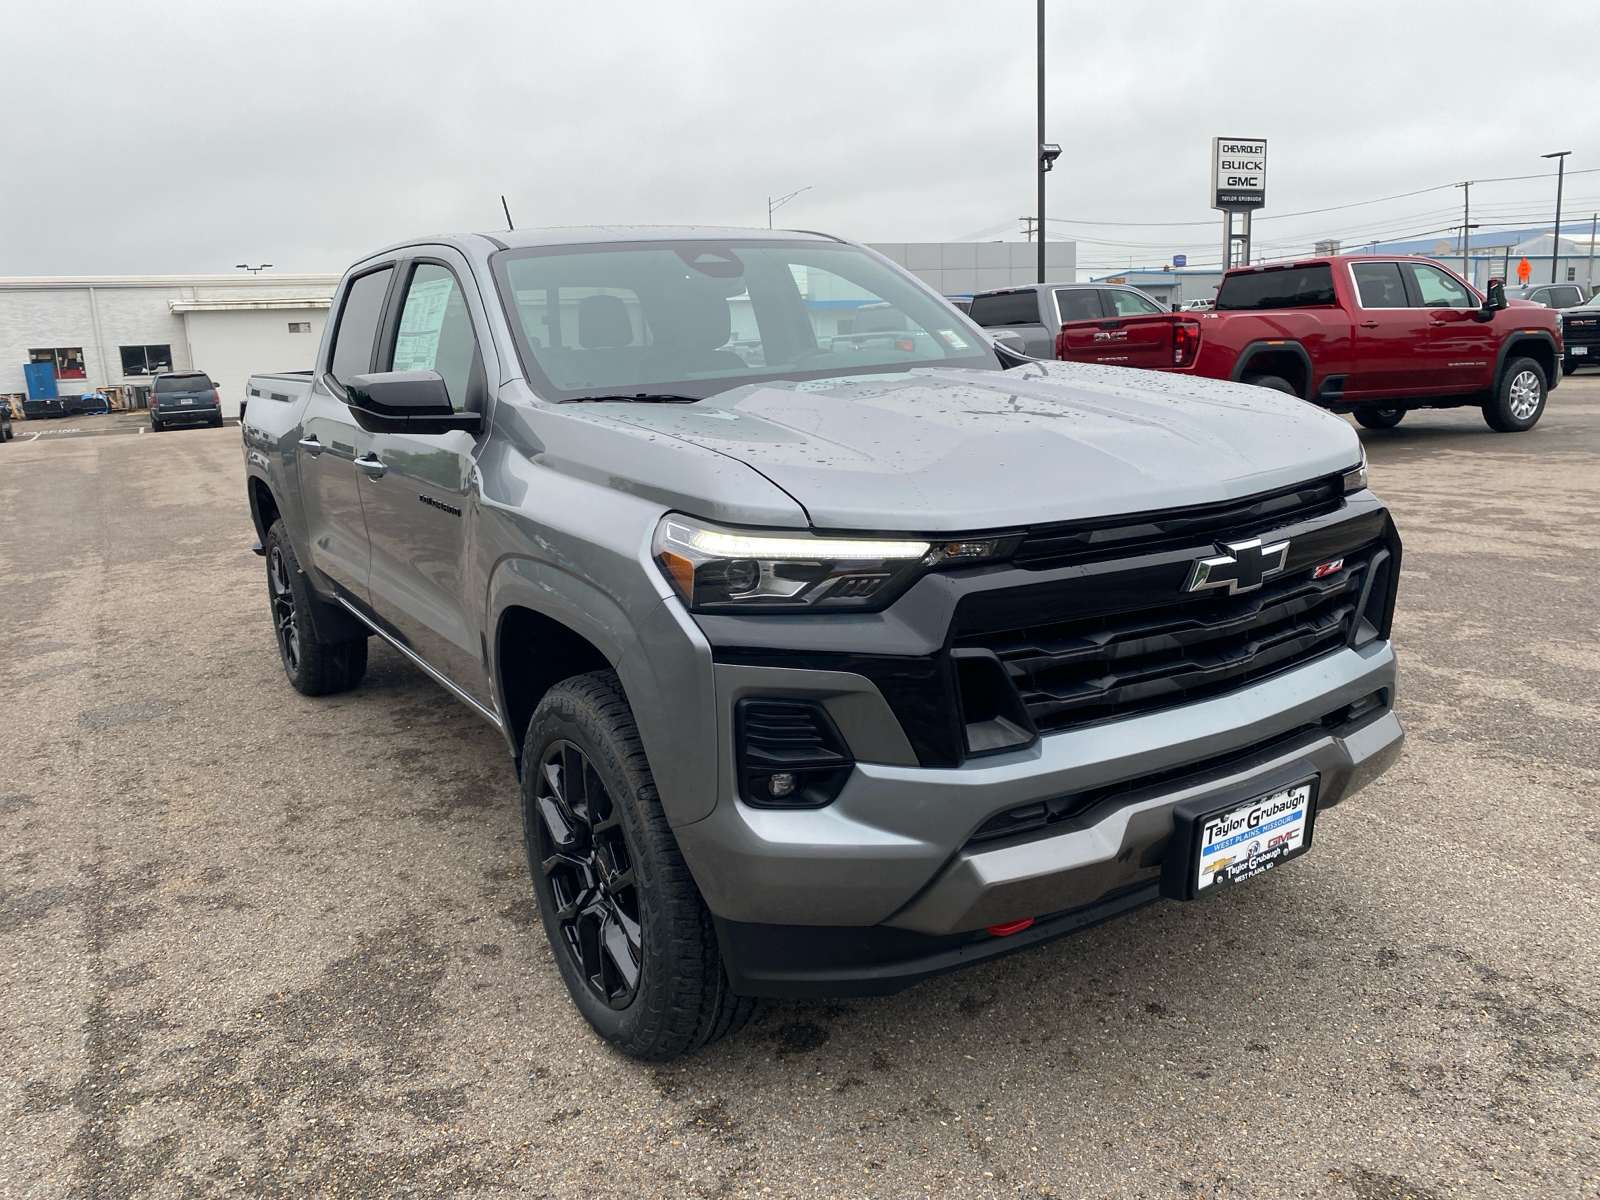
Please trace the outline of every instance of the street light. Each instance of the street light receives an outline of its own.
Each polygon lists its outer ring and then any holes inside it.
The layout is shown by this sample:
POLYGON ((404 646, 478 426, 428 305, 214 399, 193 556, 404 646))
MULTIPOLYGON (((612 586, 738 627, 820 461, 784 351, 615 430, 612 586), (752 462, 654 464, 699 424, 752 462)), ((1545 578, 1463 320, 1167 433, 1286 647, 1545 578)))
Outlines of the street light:
POLYGON ((1045 0, 1037 0, 1037 137, 1038 153, 1037 176, 1038 282, 1046 283, 1045 211, 1046 201, 1045 174, 1052 169, 1054 162, 1061 152, 1059 145, 1045 142, 1045 0))
POLYGON ((1541 155, 1546 159, 1554 158, 1558 160, 1558 184, 1552 252, 1552 265, 1550 283, 1557 283, 1557 272, 1562 196, 1564 180, 1564 160, 1572 151, 1563 151, 1541 155))
POLYGON ((252 267, 247 264, 236 264, 236 269, 243 269, 248 271, 253 274, 258 274, 263 270, 271 267, 274 265, 265 263, 252 267))
POLYGON ((783 205, 805 191, 811 190, 812 184, 775 199, 769 196, 767 205, 769 220, 769 229, 773 228, 773 213, 783 205))

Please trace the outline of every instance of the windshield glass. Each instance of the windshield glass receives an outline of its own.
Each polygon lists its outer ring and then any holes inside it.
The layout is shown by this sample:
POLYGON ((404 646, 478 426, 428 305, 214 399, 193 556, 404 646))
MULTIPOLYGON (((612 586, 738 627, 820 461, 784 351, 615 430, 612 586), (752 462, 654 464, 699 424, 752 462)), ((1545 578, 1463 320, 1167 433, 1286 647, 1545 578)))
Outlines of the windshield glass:
POLYGON ((160 393, 202 391, 211 389, 212 385, 207 375, 171 375, 160 377, 155 381, 154 390, 160 393))
POLYGON ((918 365, 999 369, 999 363, 960 314, 872 256, 850 246, 801 242, 719 240, 702 242, 626 243, 513 250, 495 256, 495 272, 531 383, 548 400, 615 394, 681 395, 698 399, 753 382, 907 370, 918 365))

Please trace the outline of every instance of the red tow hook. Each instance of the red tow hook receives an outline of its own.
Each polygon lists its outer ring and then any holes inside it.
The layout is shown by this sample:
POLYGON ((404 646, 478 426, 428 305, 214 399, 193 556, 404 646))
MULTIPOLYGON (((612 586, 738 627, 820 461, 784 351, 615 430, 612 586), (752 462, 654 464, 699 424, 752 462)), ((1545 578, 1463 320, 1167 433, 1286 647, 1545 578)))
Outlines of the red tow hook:
POLYGON ((997 937, 1003 937, 1020 932, 1030 927, 1033 923, 1034 918, 1030 917, 1014 921, 993 925, 986 928, 986 932, 997 937))

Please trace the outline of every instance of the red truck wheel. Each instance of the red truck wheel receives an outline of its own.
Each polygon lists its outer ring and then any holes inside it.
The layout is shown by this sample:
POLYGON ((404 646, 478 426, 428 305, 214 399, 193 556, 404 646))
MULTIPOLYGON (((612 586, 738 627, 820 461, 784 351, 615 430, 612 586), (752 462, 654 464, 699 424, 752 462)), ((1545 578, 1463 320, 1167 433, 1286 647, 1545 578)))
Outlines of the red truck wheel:
POLYGON ((1403 419, 1407 410, 1398 406, 1372 405, 1363 405, 1354 410, 1355 419, 1363 427, 1371 429, 1388 429, 1396 427, 1403 419))
POLYGON ((1248 376, 1241 381, 1249 385, 1264 387, 1298 397, 1299 393, 1289 381, 1279 376, 1266 374, 1248 376))
POLYGON ((1509 363, 1503 373, 1493 396, 1482 408, 1486 422, 1496 432, 1521 432, 1531 429, 1539 420, 1545 407, 1547 395, 1546 374, 1537 362, 1528 358, 1520 358, 1509 363))

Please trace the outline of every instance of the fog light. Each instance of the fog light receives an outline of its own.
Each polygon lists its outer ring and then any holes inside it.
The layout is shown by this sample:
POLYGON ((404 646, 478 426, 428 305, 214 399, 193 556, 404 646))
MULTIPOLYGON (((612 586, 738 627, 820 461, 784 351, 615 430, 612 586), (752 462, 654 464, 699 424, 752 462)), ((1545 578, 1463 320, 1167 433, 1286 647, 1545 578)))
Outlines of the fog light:
POLYGON ((789 796, 796 790, 796 778, 793 773, 781 772, 771 776, 768 785, 769 792, 773 797, 778 798, 789 796))

